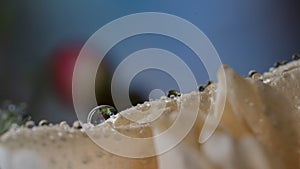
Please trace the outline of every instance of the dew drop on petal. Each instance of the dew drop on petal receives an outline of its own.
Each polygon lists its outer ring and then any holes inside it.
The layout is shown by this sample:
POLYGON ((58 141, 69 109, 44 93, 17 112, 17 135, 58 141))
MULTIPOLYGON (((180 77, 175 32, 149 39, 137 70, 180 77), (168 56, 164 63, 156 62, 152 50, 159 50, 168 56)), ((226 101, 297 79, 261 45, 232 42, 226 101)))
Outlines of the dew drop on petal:
POLYGON ((262 75, 259 73, 254 73, 252 76, 253 79, 257 79, 258 80, 262 79, 262 75))
POLYGON ((49 125, 49 122, 46 120, 42 120, 37 124, 40 126, 45 126, 49 125))
POLYGON ((66 128, 69 127, 68 123, 65 121, 61 121, 59 125, 62 127, 66 128))
POLYGON ((74 121, 72 127, 76 129, 82 129, 82 126, 80 122, 78 121, 74 121))
POLYGON ((168 93, 167 97, 172 98, 178 97, 182 95, 181 94, 179 91, 175 90, 170 90, 168 93))
POLYGON ((32 121, 28 121, 25 123, 25 127, 30 128, 30 129, 34 127, 35 125, 36 124, 32 121))
POLYGON ((99 125, 112 116, 117 114, 118 113, 116 109, 114 107, 106 105, 100 105, 102 106, 98 106, 91 111, 88 116, 87 121, 90 124, 95 125, 93 126, 99 125))

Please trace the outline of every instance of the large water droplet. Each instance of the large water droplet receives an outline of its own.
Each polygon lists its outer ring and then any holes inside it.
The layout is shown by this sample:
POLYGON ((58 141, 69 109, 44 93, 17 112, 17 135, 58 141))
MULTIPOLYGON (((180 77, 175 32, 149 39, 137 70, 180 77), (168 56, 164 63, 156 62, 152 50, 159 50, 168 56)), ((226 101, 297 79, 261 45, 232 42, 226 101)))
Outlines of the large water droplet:
POLYGON ((178 97, 181 96, 181 93, 176 90, 170 90, 168 93, 167 97, 172 98, 178 97))
POLYGON ((100 105, 102 106, 98 106, 91 111, 88 116, 87 122, 90 124, 95 125, 95 126, 100 124, 104 122, 109 118, 111 117, 109 116, 116 115, 118 113, 116 109, 114 107, 106 105, 100 105))
POLYGON ((42 120, 37 124, 40 126, 45 126, 49 125, 49 122, 46 120, 42 120))

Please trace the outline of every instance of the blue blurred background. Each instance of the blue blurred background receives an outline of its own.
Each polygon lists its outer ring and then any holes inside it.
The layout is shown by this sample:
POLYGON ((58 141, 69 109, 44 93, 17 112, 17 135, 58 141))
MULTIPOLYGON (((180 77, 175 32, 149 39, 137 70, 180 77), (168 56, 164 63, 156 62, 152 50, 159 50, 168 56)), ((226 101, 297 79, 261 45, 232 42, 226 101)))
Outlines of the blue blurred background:
MULTIPOLYGON (((52 122, 57 122, 62 120, 73 121, 76 117, 70 99, 68 78, 69 74, 63 67, 72 67, 71 61, 84 43, 94 32, 110 21, 129 14, 140 12, 162 12, 176 15, 189 21, 200 28, 208 37, 214 45, 223 63, 229 64, 242 75, 246 75, 251 68, 263 73, 278 60, 290 60, 292 53, 299 53, 300 47, 300 26, 299 17, 300 1, 294 0, 244 0, 212 1, 190 0, 186 1, 172 0, 158 1, 160 0, 144 1, 129 0, 125 1, 111 0, 107 1, 99 0, 84 1, 80 0, 48 0, 42 1, 0 0, 0 102, 9 99, 15 103, 24 102, 28 104, 28 110, 35 120, 48 119, 52 122)), ((209 80, 204 68, 200 61, 183 45, 176 41, 161 36, 151 35, 130 37, 114 47, 105 58, 106 72, 108 78, 120 62, 130 53, 143 48, 156 47, 172 51, 183 59, 197 75, 198 84, 202 84, 209 80)), ((136 102, 147 99, 147 96, 152 89, 159 88, 166 91, 177 87, 176 82, 165 73, 154 70, 142 71, 132 82, 131 86, 133 98, 136 102)), ((98 97, 107 98, 105 104, 112 104, 110 99, 108 85, 104 84, 98 97)))

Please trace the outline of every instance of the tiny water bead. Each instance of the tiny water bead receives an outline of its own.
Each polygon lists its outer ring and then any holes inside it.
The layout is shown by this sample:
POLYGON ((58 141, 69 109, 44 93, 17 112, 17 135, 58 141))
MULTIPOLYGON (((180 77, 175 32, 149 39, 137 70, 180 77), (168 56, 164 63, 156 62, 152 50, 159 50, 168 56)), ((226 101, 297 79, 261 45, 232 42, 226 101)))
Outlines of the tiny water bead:
POLYGON ((82 129, 82 126, 80 122, 78 121, 74 121, 72 127, 76 129, 82 129))
POLYGON ((58 124, 62 127, 69 127, 68 123, 66 121, 62 121, 58 124))
POLYGON ((28 121, 25 123, 25 127, 29 128, 30 129, 34 127, 35 125, 34 121, 28 121))
POLYGON ((168 93, 167 97, 171 98, 176 97, 182 96, 181 95, 181 93, 176 90, 170 90, 168 93))
POLYGON ((200 85, 198 89, 200 91, 198 92, 203 92, 205 90, 205 86, 201 85, 200 85))
POLYGON ((118 113, 116 109, 114 107, 107 105, 102 105, 95 108, 89 113, 87 121, 90 124, 94 125, 98 125, 104 122, 112 116, 117 114, 118 113))
POLYGON ((275 62, 273 66, 274 67, 276 68, 280 66, 284 65, 288 63, 285 59, 284 61, 275 62))
POLYGON ((251 77, 258 72, 255 70, 250 70, 248 74, 249 77, 251 77))
POLYGON ((248 76, 252 78, 252 79, 256 79, 261 80, 262 79, 262 75, 256 71, 254 70, 250 70, 248 74, 248 76))
POLYGON ((41 126, 45 126, 49 125, 49 122, 46 120, 41 120, 38 125, 41 126))
POLYGON ((200 85, 198 88, 199 92, 203 92, 205 89, 207 87, 213 83, 213 81, 209 80, 206 85, 200 85))
POLYGON ((70 128, 69 124, 65 121, 61 121, 59 124, 59 126, 63 128, 65 130, 69 130, 70 128))

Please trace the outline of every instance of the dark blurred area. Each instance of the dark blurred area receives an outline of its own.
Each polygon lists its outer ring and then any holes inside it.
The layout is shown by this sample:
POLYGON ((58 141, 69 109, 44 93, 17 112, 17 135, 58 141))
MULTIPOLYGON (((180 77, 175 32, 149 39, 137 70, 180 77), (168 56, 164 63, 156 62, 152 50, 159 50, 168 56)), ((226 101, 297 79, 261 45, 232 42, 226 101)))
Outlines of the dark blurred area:
MULTIPOLYGON (((257 0, 240 1, 236 0, 222 1, 201 1, 197 0, 181 1, 177 0, 167 1, 119 1, 115 0, 105 1, 97 1, 67 0, 63 1, 53 0, 38 1, 0 0, 0 103, 8 99, 17 104, 23 102, 28 104, 27 110, 32 116, 34 120, 49 119, 50 122, 58 122, 64 120, 71 122, 76 120, 71 98, 71 86, 72 70, 78 53, 85 42, 94 32, 110 21, 129 14, 140 12, 161 12, 173 14, 188 20, 200 28, 208 37, 214 45, 223 63, 229 64, 242 75, 246 75, 251 68, 263 73, 278 60, 290 60, 291 54, 300 52, 300 25, 299 18, 300 0, 267 0, 263 1, 257 0)), ((102 70, 97 79, 96 86, 97 99, 99 103, 113 105, 109 87, 112 74, 120 62, 130 53, 145 48, 155 47, 169 50, 180 56, 197 76, 198 84, 204 84, 209 79, 203 65, 186 47, 171 39, 153 35, 129 37, 115 46, 107 55, 101 65, 102 70)), ((178 87, 173 79, 166 74, 155 70, 148 70, 138 74, 131 84, 131 99, 134 104, 148 99, 149 92, 153 89, 159 88, 165 91, 178 87)))

